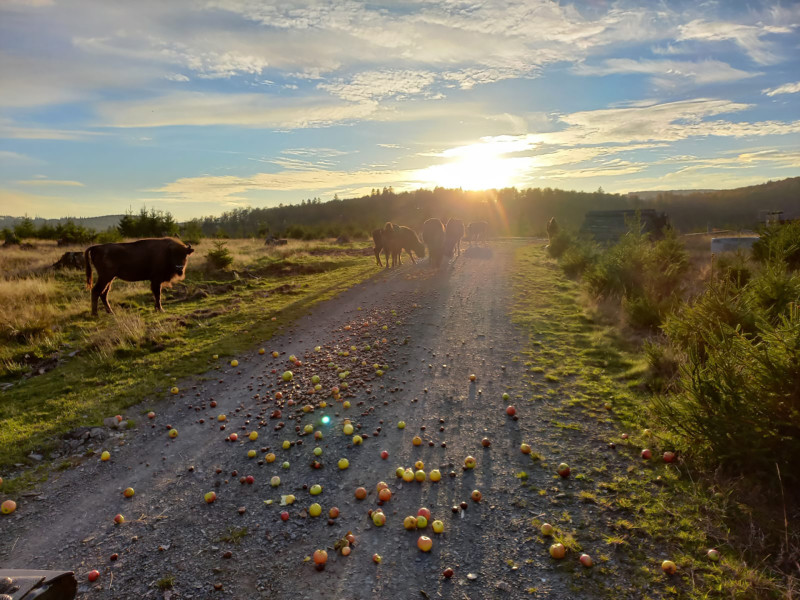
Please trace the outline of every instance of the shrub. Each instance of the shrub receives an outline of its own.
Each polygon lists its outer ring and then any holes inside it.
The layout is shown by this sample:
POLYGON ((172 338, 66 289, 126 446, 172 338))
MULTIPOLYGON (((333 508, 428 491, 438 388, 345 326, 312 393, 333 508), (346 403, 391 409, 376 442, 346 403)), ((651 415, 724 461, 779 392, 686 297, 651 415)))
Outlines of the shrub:
POLYGON ((14 227, 14 232, 18 238, 23 239, 36 237, 36 228, 32 219, 25 217, 18 223, 14 227))
POLYGON ((191 244, 198 244, 204 236, 201 225, 198 220, 193 220, 184 224, 181 230, 181 237, 184 242, 191 244))
POLYGON ((123 237, 137 238, 173 236, 178 235, 178 226, 171 213, 152 209, 148 212, 146 208, 142 208, 137 216, 130 212, 126 213, 122 218, 118 226, 118 230, 123 237))
POLYGON ((740 250, 734 253, 729 252, 721 254, 715 258, 715 262, 713 268, 717 278, 728 280, 736 286, 741 287, 745 286, 753 277, 755 270, 754 266, 743 252, 740 250))
POLYGON ((560 264, 566 275, 573 278, 581 276, 595 261, 597 252, 595 247, 591 244, 587 242, 580 242, 576 241, 561 254, 560 264))
POLYGON ((774 324, 783 316, 787 316, 793 304, 800 302, 800 273, 788 272, 781 263, 772 262, 762 269, 758 276, 747 286, 746 292, 748 299, 755 308, 763 312, 765 318, 774 324))
POLYGON ((18 245, 21 243, 19 239, 13 230, 6 228, 2 229, 2 235, 4 240, 4 244, 8 246, 13 245, 18 245))
POLYGON ((122 236, 117 229, 112 227, 103 232, 99 233, 96 239, 98 243, 113 243, 122 242, 124 238, 122 236))
POLYGON ((684 356, 667 338, 646 340, 644 344, 644 351, 648 366, 645 381, 649 389, 658 393, 668 392, 674 389, 676 379, 680 373, 680 367, 686 361, 684 356))
POLYGON ((753 244, 753 257, 760 262, 776 261, 783 262, 791 269, 800 269, 800 221, 793 222, 770 226, 760 230, 760 238, 753 244))
POLYGON ((550 256, 554 258, 560 258, 564 253, 573 243, 573 236, 567 231, 562 229, 551 239, 547 249, 550 256))
POLYGON ((234 259, 227 247, 226 242, 219 240, 214 242, 214 248, 207 253, 208 264, 214 269, 223 270, 227 268, 233 263, 234 259))
POLYGON ((783 315, 775 326, 764 319, 758 322, 756 335, 746 335, 739 325, 732 326, 717 320, 702 328, 698 335, 702 343, 688 346, 687 361, 681 370, 677 394, 654 399, 656 413, 665 426, 682 438, 686 450, 704 455, 728 470, 754 475, 774 473, 774 464, 779 464, 784 477, 794 484, 800 483, 800 473, 795 467, 800 457, 800 311, 796 304, 787 315, 783 315))

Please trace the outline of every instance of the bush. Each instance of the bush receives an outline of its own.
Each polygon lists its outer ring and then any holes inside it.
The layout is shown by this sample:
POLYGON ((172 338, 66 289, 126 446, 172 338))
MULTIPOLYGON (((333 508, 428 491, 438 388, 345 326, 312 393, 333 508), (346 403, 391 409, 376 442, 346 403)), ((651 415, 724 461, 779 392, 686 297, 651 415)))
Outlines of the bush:
POLYGON ((67 244, 84 244, 93 241, 97 235, 95 231, 80 225, 76 225, 71 219, 65 223, 56 225, 54 232, 57 239, 67 244))
POLYGON ((550 243, 547 248, 549 255, 554 258, 560 258, 573 243, 573 237, 568 231, 561 229, 550 241, 550 243))
POLYGON ((2 231, 2 235, 4 240, 4 244, 8 246, 13 245, 20 245, 20 240, 12 229, 4 228, 2 231))
POLYGON ((223 270, 229 267, 233 263, 234 259, 227 247, 226 242, 219 240, 214 242, 214 248, 207 253, 207 259, 210 266, 214 269, 219 270, 223 270))
POLYGON ((184 224, 181 230, 181 238, 185 243, 194 244, 198 244, 204 236, 199 221, 193 220, 184 224))
POLYGON ((713 268, 717 278, 728 280, 736 286, 741 287, 745 286, 752 278, 755 272, 755 267, 748 258, 741 250, 734 253, 727 252, 719 255, 716 259, 713 268))
POLYGON ((14 226, 14 233, 19 239, 36 238, 36 228, 32 219, 25 217, 19 223, 14 226))
POLYGON ((98 234, 96 240, 99 243, 113 243, 122 242, 124 238, 122 236, 116 228, 111 227, 105 231, 98 234))
POLYGON ((793 222, 770 226, 760 230, 760 238, 753 244, 753 257, 760 262, 783 262, 791 269, 800 269, 800 221, 793 222))
POLYGON ((560 259, 560 264, 566 275, 575 278, 581 276, 596 260, 597 250, 591 243, 576 241, 564 251, 560 259))
MULTIPOLYGON (((685 450, 701 454, 730 471, 771 477, 776 463, 780 465, 784 477, 795 485, 800 483, 800 472, 796 468, 800 455, 800 311, 796 305, 774 325, 765 320, 759 320, 755 335, 746 335, 740 326, 715 321, 706 325, 698 334, 703 343, 688 346, 687 360, 681 370, 677 394, 654 399, 656 413, 664 425, 682 439, 685 450)), ((697 323, 686 323, 687 328, 697 323)))
POLYGON ((146 208, 142 208, 139 214, 135 215, 131 212, 126 213, 122 218, 118 226, 118 231, 123 237, 134 238, 139 238, 173 236, 178 235, 178 226, 171 214, 172 213, 152 209, 148 212, 146 208))

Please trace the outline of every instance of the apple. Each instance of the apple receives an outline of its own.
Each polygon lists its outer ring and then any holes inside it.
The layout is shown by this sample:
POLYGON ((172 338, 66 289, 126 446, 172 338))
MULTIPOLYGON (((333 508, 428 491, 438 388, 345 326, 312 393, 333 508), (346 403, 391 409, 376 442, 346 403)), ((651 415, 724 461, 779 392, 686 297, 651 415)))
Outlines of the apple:
POLYGON ((360 435, 357 435, 353 436, 352 441, 353 445, 361 445, 363 441, 363 439, 360 435))
POLYGON ((260 348, 258 352, 260 356, 261 355, 263 355, 267 352, 266 351, 264 348, 260 348))
POLYGON ((675 453, 670 451, 666 451, 665 453, 664 451, 663 458, 664 462, 668 463, 672 463, 675 459, 675 453))
POLYGON ((444 525, 442 521, 440 520, 434 520, 431 525, 434 532, 438 534, 442 533, 444 530, 444 525))
POLYGON ((552 558, 557 559, 563 559, 566 553, 566 549, 564 545, 560 543, 557 543, 550 546, 549 552, 552 558))
POLYGON ((275 351, 274 350, 271 354, 273 358, 278 358, 279 356, 279 352, 275 351))
POLYGON ((526 443, 522 443, 520 447, 520 451, 524 454, 529 455, 527 454, 531 454, 531 447, 530 445, 526 443))
POLYGON ((251 431, 248 436, 251 442, 252 441, 256 441, 258 438, 258 432, 254 431, 251 431))
POLYGON ((273 487, 277 487, 281 484, 281 480, 279 476, 273 476, 270 481, 270 485, 273 487))
POLYGON ((651 450, 645 448, 641 451, 641 455, 642 459, 648 460, 652 458, 652 454, 651 450))
POLYGON ((423 507, 418 510, 417 516, 423 516, 427 519, 431 519, 431 514, 430 510, 425 507, 423 507))
POLYGON ((422 443, 422 439, 418 436, 414 436, 414 437, 412 440, 412 444, 415 446, 420 446, 422 443))
POLYGON ((621 433, 621 439, 626 440, 627 440, 629 436, 628 435, 627 433, 623 433, 622 435, 621 433))
POLYGON ((433 542, 429 537, 425 536, 419 536, 417 544, 419 549, 424 552, 429 552, 432 548, 433 542))
POLYGON ((385 513, 378 511, 374 511, 372 515, 372 520, 375 526, 381 527, 385 524, 386 520, 385 513))
POLYGON ((482 493, 478 490, 473 490, 471 494, 471 499, 475 502, 480 502, 482 498, 482 493))
POLYGON ((469 378, 471 382, 477 381, 476 380, 476 375, 474 374, 470 374, 469 378))
POLYGON ((291 446, 291 442, 288 440, 284 440, 282 443, 282 447, 284 450, 288 450, 291 446))
POLYGON ((344 470, 348 468, 349 466, 349 460, 345 458, 341 458, 338 462, 338 466, 340 470, 344 470))
POLYGON ((103 462, 110 460, 111 457, 110 452, 106 451, 103 451, 100 458, 101 458, 101 461, 105 461, 103 462))
POLYGON ((565 463, 560 463, 557 470, 558 474, 563 478, 566 478, 570 476, 571 470, 569 466, 565 463))
POLYGON ((366 498, 367 496, 367 490, 363 487, 358 487, 355 491, 355 496, 358 500, 362 500, 366 498))
POLYGON ((404 472, 402 477, 405 482, 410 482, 414 480, 414 472, 411 468, 406 468, 404 472))
MULTIPOLYGON (((174 439, 175 438, 178 436, 178 432, 177 429, 173 428, 169 430, 168 435, 169 437, 174 439)), ((230 434, 233 435, 235 434, 230 434)))
POLYGON ((677 565, 673 561, 669 560, 664 560, 661 565, 662 571, 668 575, 673 575, 677 570, 677 565))
POLYGON ((415 478, 417 482, 424 482, 426 478, 426 473, 422 470, 417 470, 415 473, 415 478))
POLYGON ((508 416, 512 416, 513 417, 516 413, 516 409, 513 405, 509 405, 506 409, 506 412, 508 416))
POLYGON ((293 379, 293 375, 292 371, 286 370, 282 375, 282 377, 283 381, 288 382, 292 380, 293 379))
POLYGON ((267 463, 271 463, 275 461, 276 460, 276 456, 274 453, 270 452, 271 453, 266 454, 265 459, 267 463))
POLYGON ((417 518, 413 516, 406 516, 403 522, 403 525, 406 530, 413 530, 417 528, 417 518))
POLYGON ((345 401, 343 402, 343 406, 345 409, 349 409, 351 406, 351 405, 350 401, 345 401))
POLYGON ((593 561, 590 555, 584 553, 580 557, 580 561, 583 566, 588 568, 593 566, 593 561))
POLYGON ((177 395, 179 393, 179 389, 177 386, 173 386, 170 391, 173 395, 177 395))
POLYGON ((233 367, 237 367, 239 363, 238 364, 238 360, 235 359, 231 361, 230 364, 233 367))
POLYGON ((612 409, 612 405, 610 402, 606 402, 604 403, 604 407, 607 411, 611 411, 612 409))
POLYGON ((707 554, 707 558, 712 561, 717 563, 720 559, 720 552, 716 549, 713 548, 708 550, 707 554))
POLYGON ((117 514, 114 518, 114 522, 117 524, 121 524, 125 522, 125 519, 123 515, 121 514, 117 514))
POLYGON ((131 487, 127 487, 123 492, 124 497, 129 498, 134 496, 135 492, 133 488, 131 487))
POLYGON ((236 442, 238 439, 238 434, 236 433, 231 433, 229 437, 230 441, 232 442, 236 442))
POLYGON ((399 421, 397 425, 398 429, 404 429, 406 425, 407 424, 403 421, 399 421))
POLYGON ((376 564, 380 564, 382 560, 382 558, 379 554, 375 553, 372 558, 373 560, 376 564))
POLYGON ((97 580, 99 578, 100 574, 98 570, 92 570, 87 574, 88 581, 93 582, 97 580))
POLYGON ((312 424, 306 424, 304 427, 304 432, 308 434, 308 433, 312 433, 314 429, 312 424))
POLYGON ((312 517, 319 517, 322 511, 321 505, 317 503, 313 503, 309 508, 309 515, 312 517))
POLYGON ((419 529, 423 529, 427 527, 428 523, 428 517, 424 515, 418 515, 417 518, 417 528, 419 529))
POLYGON ((212 491, 205 493, 204 498, 205 502, 209 504, 213 503, 216 499, 217 497, 215 492, 212 491))
POLYGON ((333 519, 337 518, 340 514, 338 507, 332 507, 329 511, 329 518, 333 519))
POLYGON ((253 459, 251 458, 255 458, 257 454, 256 450, 252 449, 250 449, 247 454, 248 458, 253 459))
POLYGON ((297 361, 298 360, 296 356, 293 354, 291 355, 290 355, 288 360, 293 363, 297 361))
POLYGON ((464 462, 465 466, 467 469, 471 469, 475 468, 476 464, 476 460, 475 458, 471 456, 467 456, 464 462))
POLYGON ((245 479, 246 483, 250 485, 254 484, 255 481, 254 476, 250 475, 249 475, 245 477, 245 479))
POLYGON ((484 437, 481 442, 483 447, 490 447, 491 445, 491 441, 489 438, 485 437, 484 437))
POLYGON ((503 393, 502 395, 502 399, 505 401, 507 401, 510 399, 510 395, 507 393, 503 393))
POLYGON ((352 424, 348 423, 346 423, 343 427, 343 433, 346 435, 352 435, 354 431, 354 428, 352 424))
POLYGON ((287 521, 290 517, 290 515, 288 511, 282 511, 280 514, 280 516, 283 521, 287 521))
POLYGON ((154 419, 156 415, 156 413, 152 411, 150 411, 149 413, 148 411, 147 417, 150 419, 154 419))
POLYGON ((313 450, 313 454, 318 457, 322 455, 323 451, 321 447, 317 447, 313 450))
POLYGON ((212 359, 217 360, 219 357, 219 355, 217 354, 213 354, 212 357, 212 359))
POLYGON ((441 472, 437 469, 433 469, 429 474, 429 479, 433 482, 437 482, 441 480, 441 472))
POLYGON ((118 423, 122 422, 123 418, 121 415, 116 415, 115 417, 118 423))
POLYGON ((217 418, 218 422, 222 422, 226 421, 227 418, 225 414, 219 414, 217 418))
POLYGON ((316 565, 324 565, 327 561, 328 556, 326 550, 316 550, 313 555, 313 560, 316 565))
POLYGON ((382 459, 386 460, 387 458, 388 460, 389 455, 388 451, 384 450, 383 450, 380 455, 382 459))
POLYGON ((310 490, 310 494, 313 495, 318 495, 322 493, 322 486, 318 484, 315 484, 311 486, 310 490))
POLYGON ((379 500, 386 502, 390 500, 392 496, 392 495, 391 491, 387 488, 385 488, 380 490, 378 494, 379 500))
POLYGON ((16 502, 12 500, 5 500, 0 506, 0 513, 5 515, 12 514, 16 510, 17 506, 16 502))
POLYGON ((452 568, 446 568, 442 573, 444 577, 448 579, 452 577, 454 574, 454 572, 452 568))
POLYGON ((282 466, 283 469, 288 469, 290 468, 290 464, 289 461, 284 461, 281 466, 282 466))
POLYGON ((317 375, 313 375, 311 379, 311 382, 316 385, 320 383, 320 377, 317 375))
POLYGON ((547 523, 543 523, 540 529, 541 534, 546 537, 552 536, 554 532, 554 528, 551 524, 547 523))

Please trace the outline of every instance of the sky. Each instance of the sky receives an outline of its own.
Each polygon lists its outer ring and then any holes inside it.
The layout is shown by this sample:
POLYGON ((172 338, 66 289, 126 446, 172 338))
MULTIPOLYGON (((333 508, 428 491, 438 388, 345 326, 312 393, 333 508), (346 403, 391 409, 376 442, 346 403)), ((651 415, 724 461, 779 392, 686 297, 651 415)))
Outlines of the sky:
POLYGON ((549 187, 573 190, 619 192, 664 189, 726 189, 800 175, 800 1, 718 1, 378 0, 373 2, 238 0, 0 0, 0 215, 54 217, 117 214, 146 207, 170 211, 179 221, 244 207, 264 207, 311 198, 355 197, 386 186, 398 191, 439 186, 468 189, 549 187))

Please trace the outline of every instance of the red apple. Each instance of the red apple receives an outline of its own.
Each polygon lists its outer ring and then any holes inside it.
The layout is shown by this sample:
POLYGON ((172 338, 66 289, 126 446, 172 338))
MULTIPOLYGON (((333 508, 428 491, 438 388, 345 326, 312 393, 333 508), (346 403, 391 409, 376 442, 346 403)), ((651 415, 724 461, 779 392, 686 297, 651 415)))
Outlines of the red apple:
POLYGON ((443 575, 444 577, 449 579, 450 578, 454 575, 454 572, 452 568, 447 568, 443 571, 443 575))
POLYGON ((675 459, 675 453, 670 451, 666 451, 665 453, 664 451, 663 458, 664 462, 668 463, 672 463, 675 459))
POLYGON ((506 412, 508 416, 512 416, 513 417, 516 413, 516 409, 513 405, 509 405, 506 409, 506 412))
POLYGON ((423 516, 428 520, 430 520, 431 516, 431 514, 430 510, 424 507, 418 510, 417 516, 423 516))
POLYGON ((289 512, 287 511, 282 511, 280 514, 280 516, 283 521, 287 521, 290 517, 289 512))
POLYGON ((563 478, 566 478, 570 476, 571 470, 569 466, 565 463, 561 463, 558 467, 557 471, 559 475, 563 478))
POLYGON ((99 571, 95 570, 93 570, 89 572, 87 577, 90 582, 94 582, 98 579, 100 575, 99 571))
POLYGON ((433 542, 429 537, 425 536, 420 536, 418 539, 418 548, 424 552, 429 552, 432 548, 433 542))
POLYGON ((580 561, 583 566, 588 568, 593 566, 593 561, 591 557, 589 555, 584 553, 580 557, 580 561))
POLYGON ((652 454, 651 450, 647 449, 643 449, 641 452, 641 457, 646 460, 647 460, 651 459, 652 455, 652 454))
POLYGON ((566 549, 564 545, 560 543, 556 543, 551 546, 549 550, 551 557, 555 559, 563 559, 566 553, 566 549))
POLYGON ((385 450, 381 452, 381 458, 385 460, 388 459, 389 455, 388 451, 385 450))

